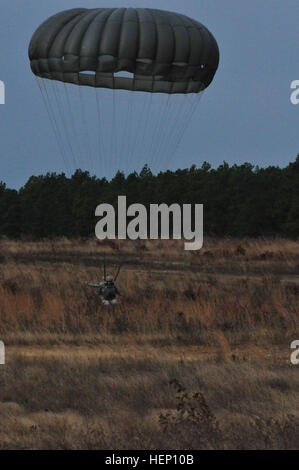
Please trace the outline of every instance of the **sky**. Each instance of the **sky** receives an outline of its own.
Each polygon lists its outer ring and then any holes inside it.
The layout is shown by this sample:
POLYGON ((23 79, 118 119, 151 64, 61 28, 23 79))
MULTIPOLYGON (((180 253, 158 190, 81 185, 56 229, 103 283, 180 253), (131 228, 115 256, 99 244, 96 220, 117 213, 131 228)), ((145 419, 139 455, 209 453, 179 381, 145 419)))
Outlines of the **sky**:
MULTIPOLYGON (((39 25, 50 16, 62 10, 79 7, 91 8, 104 7, 139 7, 164 9, 179 12, 200 21, 212 32, 218 43, 220 51, 220 65, 213 82, 204 93, 198 110, 176 152, 167 167, 173 170, 179 167, 188 167, 193 164, 200 166, 206 160, 215 168, 225 160, 229 164, 249 162, 260 167, 272 165, 283 167, 295 159, 299 151, 299 105, 290 103, 291 82, 299 79, 298 23, 299 17, 299 0, 174 0, 111 0, 105 2, 100 0, 12 0, 1 3, 0 36, 1 45, 0 64, 0 80, 5 83, 5 104, 0 106, 0 178, 9 188, 18 188, 25 184, 28 178, 32 175, 66 171, 35 80, 30 68, 27 51, 30 38, 39 25)), ((86 169, 93 171, 86 159, 86 169)))

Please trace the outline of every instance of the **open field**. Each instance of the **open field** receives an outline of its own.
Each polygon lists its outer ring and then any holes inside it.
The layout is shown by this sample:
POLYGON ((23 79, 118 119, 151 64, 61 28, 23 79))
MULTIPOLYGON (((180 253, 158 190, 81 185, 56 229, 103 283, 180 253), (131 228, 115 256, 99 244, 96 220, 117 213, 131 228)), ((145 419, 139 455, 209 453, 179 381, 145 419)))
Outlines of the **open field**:
POLYGON ((185 252, 181 242, 166 241, 148 242, 115 241, 102 243, 91 240, 63 240, 37 242, 1 240, 0 245, 0 338, 6 344, 6 365, 0 367, 0 448, 61 449, 130 449, 273 448, 277 449, 298 448, 299 425, 299 366, 290 364, 290 342, 299 338, 299 243, 281 239, 261 240, 207 240, 203 249, 198 252, 185 252), (104 253, 112 275, 118 262, 124 262, 117 284, 123 296, 114 308, 101 306, 97 292, 87 287, 85 281, 100 281, 104 253))

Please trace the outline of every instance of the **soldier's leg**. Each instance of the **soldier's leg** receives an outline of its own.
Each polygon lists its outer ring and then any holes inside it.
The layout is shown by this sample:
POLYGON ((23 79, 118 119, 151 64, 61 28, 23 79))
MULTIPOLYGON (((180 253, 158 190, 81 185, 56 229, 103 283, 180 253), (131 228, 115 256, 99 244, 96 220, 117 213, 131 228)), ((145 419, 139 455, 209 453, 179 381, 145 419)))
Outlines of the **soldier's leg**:
POLYGON ((109 305, 109 301, 106 301, 103 296, 101 296, 101 300, 103 305, 109 305))

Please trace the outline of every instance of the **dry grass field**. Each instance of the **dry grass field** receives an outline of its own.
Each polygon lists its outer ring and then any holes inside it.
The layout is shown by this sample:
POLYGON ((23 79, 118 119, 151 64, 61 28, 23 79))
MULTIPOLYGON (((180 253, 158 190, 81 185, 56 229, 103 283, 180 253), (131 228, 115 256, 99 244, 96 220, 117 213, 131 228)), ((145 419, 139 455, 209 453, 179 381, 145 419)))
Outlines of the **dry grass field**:
POLYGON ((0 449, 299 449, 299 367, 290 363, 290 343, 299 337, 299 243, 281 239, 251 240, 207 239, 203 249, 197 252, 185 252, 181 242, 169 241, 146 242, 78 240, 59 239, 36 242, 0 240, 0 338, 6 345, 6 364, 0 366, 0 449), (101 281, 104 255, 107 262, 107 270, 113 274, 120 262, 122 267, 117 283, 122 295, 116 307, 102 307, 97 291, 86 286, 86 281, 101 281))

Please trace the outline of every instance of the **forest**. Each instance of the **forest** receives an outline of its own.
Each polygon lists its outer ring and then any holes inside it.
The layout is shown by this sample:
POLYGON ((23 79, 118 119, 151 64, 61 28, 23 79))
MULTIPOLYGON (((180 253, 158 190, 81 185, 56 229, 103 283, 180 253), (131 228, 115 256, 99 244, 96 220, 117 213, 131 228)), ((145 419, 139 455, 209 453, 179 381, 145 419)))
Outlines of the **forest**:
POLYGON ((109 181, 104 177, 97 177, 79 169, 69 178, 65 174, 50 173, 38 176, 31 176, 23 187, 18 190, 8 188, 5 183, 0 181, 0 236, 16 239, 37 239, 63 237, 73 238, 94 236, 96 220, 95 213, 96 206, 103 203, 111 204, 116 208, 118 195, 127 195, 127 204, 140 203, 147 207, 151 204, 204 204, 204 233, 210 236, 246 237, 281 236, 296 239, 299 235, 299 153, 296 159, 285 167, 270 166, 263 168, 247 163, 230 166, 226 161, 215 169, 206 161, 198 168, 194 165, 187 169, 161 172, 155 176, 146 164, 139 174, 135 172, 126 176, 120 171, 109 181))

